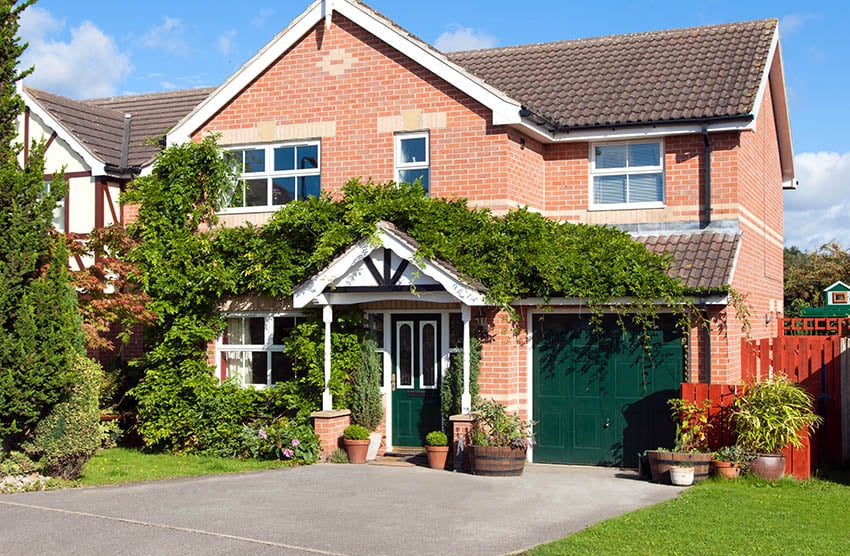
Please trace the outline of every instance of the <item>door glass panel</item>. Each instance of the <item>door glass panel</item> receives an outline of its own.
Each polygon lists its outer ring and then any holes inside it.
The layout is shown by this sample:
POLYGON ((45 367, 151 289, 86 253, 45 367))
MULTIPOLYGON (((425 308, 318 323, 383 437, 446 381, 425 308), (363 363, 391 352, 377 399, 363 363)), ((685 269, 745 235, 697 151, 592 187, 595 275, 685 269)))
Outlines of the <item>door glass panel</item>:
POLYGON ((398 324, 398 338, 397 375, 398 387, 407 388, 413 387, 413 360, 412 356, 413 346, 413 328, 412 323, 407 322, 398 324))
POLYGON ((422 367, 421 388, 432 388, 436 387, 437 379, 436 362, 437 364, 436 351, 436 325, 432 322, 421 323, 421 357, 422 367))

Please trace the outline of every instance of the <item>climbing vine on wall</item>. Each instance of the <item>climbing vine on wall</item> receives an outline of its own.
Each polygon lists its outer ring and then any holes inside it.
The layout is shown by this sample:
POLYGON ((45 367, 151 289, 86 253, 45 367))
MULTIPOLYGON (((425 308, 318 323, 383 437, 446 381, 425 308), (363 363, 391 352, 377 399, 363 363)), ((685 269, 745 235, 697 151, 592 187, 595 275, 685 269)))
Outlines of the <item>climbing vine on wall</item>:
MULTIPOLYGON (((667 275, 669 258, 650 252, 626 233, 613 228, 558 222, 523 208, 498 217, 487 210, 470 208, 464 199, 429 199, 418 185, 380 184, 350 180, 337 198, 328 195, 292 202, 274 214, 264 226, 219 227, 216 216, 220 201, 235 184, 233 170, 212 137, 199 142, 170 147, 161 153, 150 176, 137 179, 128 189, 123 201, 140 205, 138 221, 128 230, 137 245, 128 256, 138 266, 143 290, 152 299, 151 306, 157 317, 152 347, 143 362, 148 374, 134 392, 138 400, 142 434, 162 441, 168 433, 163 426, 145 428, 169 412, 191 417, 212 383, 205 351, 207 343, 218 335, 223 323, 213 308, 224 295, 247 294, 288 297, 299 283, 325 266, 349 244, 375 233, 375 224, 382 219, 391 222, 421 243, 417 257, 445 259, 457 267, 464 276, 487 286, 489 300, 511 311, 510 302, 523 297, 567 297, 583 299, 590 310, 599 312, 616 298, 629 298, 628 312, 649 326, 657 314, 657 300, 680 307, 685 293, 680 283, 667 275)), ((301 330, 300 340, 317 336, 301 330)), ((180 434, 191 441, 191 426, 180 434)), ((335 386, 344 395, 344 379, 335 386)))

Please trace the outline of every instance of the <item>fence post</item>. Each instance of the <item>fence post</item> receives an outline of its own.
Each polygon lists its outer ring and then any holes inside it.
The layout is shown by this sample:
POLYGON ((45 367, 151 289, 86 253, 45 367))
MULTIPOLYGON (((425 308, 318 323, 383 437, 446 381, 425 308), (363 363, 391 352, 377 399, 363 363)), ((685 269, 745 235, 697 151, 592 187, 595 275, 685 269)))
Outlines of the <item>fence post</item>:
POLYGON ((842 460, 846 461, 850 460, 850 354, 847 349, 850 349, 850 338, 842 337, 840 341, 839 357, 840 363, 840 406, 841 416, 842 460))

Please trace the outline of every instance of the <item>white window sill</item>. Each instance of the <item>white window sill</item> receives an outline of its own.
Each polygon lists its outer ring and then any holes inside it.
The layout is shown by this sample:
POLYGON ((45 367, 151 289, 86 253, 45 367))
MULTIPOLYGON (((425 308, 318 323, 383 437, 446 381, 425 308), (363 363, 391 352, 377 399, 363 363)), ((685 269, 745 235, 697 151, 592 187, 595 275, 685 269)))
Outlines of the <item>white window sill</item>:
POLYGON ((659 209, 663 209, 667 207, 664 203, 652 202, 654 203, 629 203, 607 204, 590 204, 587 211, 617 211, 636 210, 659 209))

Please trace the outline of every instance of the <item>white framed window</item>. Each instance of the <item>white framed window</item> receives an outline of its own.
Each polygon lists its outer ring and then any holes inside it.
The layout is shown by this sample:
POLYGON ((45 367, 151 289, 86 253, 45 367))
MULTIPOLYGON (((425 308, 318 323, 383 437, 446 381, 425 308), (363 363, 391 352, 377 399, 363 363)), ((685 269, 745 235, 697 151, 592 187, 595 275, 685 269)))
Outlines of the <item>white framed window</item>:
POLYGON ((658 140, 653 141, 602 143, 592 144, 590 156, 591 180, 590 209, 656 208, 665 206, 663 142, 658 140))
POLYGON ((222 202, 225 211, 237 212, 274 210, 291 201, 319 195, 321 191, 321 150, 319 141, 308 141, 243 147, 227 149, 240 175, 233 189, 222 202))
POLYGON ((292 359, 285 354, 285 340, 299 321, 300 317, 295 315, 268 313, 239 313, 227 315, 225 330, 216 345, 217 376, 222 380, 235 376, 241 385, 259 388, 270 387, 279 382, 284 382, 298 378, 292 364, 292 359))
POLYGON ((396 134, 395 139, 395 178, 398 183, 414 183, 418 178, 427 195, 430 190, 430 143, 428 131, 412 133, 396 134))

